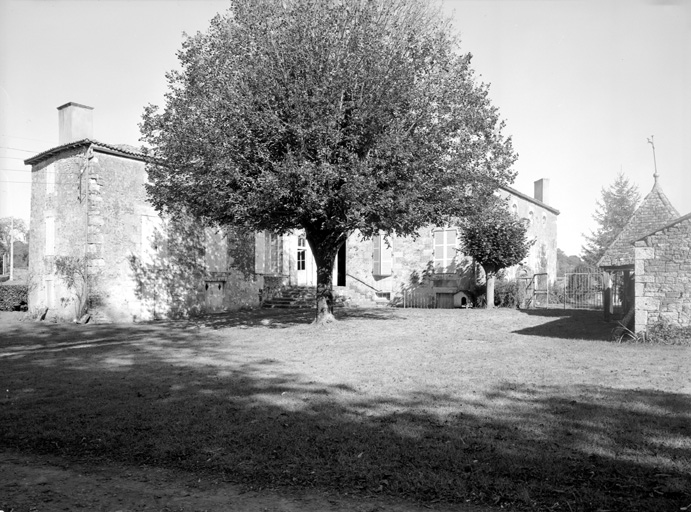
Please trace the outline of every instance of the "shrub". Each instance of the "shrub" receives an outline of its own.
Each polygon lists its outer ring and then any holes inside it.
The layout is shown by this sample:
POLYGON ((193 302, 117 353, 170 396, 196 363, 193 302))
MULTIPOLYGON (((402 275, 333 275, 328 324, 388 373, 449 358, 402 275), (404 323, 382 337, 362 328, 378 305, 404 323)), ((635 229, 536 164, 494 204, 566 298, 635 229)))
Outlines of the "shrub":
POLYGON ((646 342, 655 344, 676 345, 684 345, 691 346, 691 326, 683 327, 679 327, 671 325, 667 322, 659 321, 648 328, 645 337, 646 342))
POLYGON ((518 280, 498 279, 495 284, 495 306, 501 307, 514 308, 520 307, 521 303, 524 299, 518 280))
POLYGON ((0 286, 0 311, 16 311, 22 308, 25 309, 28 302, 28 286, 25 284, 4 284, 0 286))

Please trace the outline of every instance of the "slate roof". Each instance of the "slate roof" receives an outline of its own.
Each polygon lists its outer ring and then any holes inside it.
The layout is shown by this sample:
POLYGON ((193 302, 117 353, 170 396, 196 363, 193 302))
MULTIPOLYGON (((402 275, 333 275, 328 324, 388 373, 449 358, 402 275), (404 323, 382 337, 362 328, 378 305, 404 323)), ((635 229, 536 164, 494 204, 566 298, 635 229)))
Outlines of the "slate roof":
POLYGON ((634 242, 645 236, 660 229, 679 217, 680 215, 663 192, 658 180, 656 179, 654 186, 638 208, 622 231, 607 249, 598 263, 598 267, 606 269, 630 267, 634 267, 634 242))
POLYGON ((64 151, 84 146, 93 146, 94 150, 100 151, 100 152, 142 160, 147 160, 147 156, 142 152, 132 146, 126 145, 115 145, 103 143, 92 139, 84 139, 64 144, 63 144, 40 153, 24 161, 24 165, 34 165, 55 155, 64 151))
POLYGON ((545 203, 519 191, 508 186, 500 185, 498 188, 502 189, 507 192, 523 199, 529 202, 531 202, 557 215, 561 214, 559 210, 545 203))

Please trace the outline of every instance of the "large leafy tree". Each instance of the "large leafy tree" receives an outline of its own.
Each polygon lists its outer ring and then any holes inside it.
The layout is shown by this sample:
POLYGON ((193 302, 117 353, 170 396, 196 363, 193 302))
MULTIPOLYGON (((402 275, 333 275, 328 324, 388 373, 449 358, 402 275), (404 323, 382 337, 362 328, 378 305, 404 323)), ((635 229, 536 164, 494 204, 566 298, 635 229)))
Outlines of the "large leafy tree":
POLYGON ((589 235, 585 235, 586 244, 582 247, 582 258, 588 265, 596 266, 606 250, 621 232, 628 222, 639 205, 640 195, 637 185, 630 183, 628 178, 623 173, 619 173, 613 184, 606 189, 602 187, 601 194, 601 199, 597 201, 597 209, 592 218, 597 222, 598 228, 589 235))
POLYGON ((182 70, 168 73, 169 88, 163 110, 151 105, 145 108, 141 129, 155 162, 149 166, 150 195, 158 210, 170 212, 184 211, 208 222, 283 233, 303 228, 317 265, 317 322, 331 320, 332 269, 339 248, 356 229, 367 237, 379 232, 409 235, 428 223, 439 223, 480 206, 499 184, 512 182, 515 157, 510 140, 502 134, 503 123, 488 98, 488 86, 476 82, 468 54, 462 54, 448 20, 422 0, 282 0, 232 0, 230 11, 213 19, 207 32, 188 37, 178 55, 182 70))
POLYGON ((473 257, 482 267, 486 276, 486 296, 488 308, 494 308, 494 289, 496 274, 501 270, 517 264, 525 259, 534 241, 528 239, 526 221, 513 214, 503 200, 498 199, 488 202, 483 209, 464 219, 461 234, 462 252, 466 255, 473 257))

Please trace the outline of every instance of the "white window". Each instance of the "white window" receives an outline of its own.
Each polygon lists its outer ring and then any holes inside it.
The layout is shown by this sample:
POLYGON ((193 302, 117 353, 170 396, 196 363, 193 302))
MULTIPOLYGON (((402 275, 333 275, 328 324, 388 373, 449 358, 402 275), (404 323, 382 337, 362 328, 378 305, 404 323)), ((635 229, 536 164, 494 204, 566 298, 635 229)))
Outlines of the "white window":
POLYGON ((45 222, 45 255, 50 256, 55 254, 55 221, 54 217, 46 217, 45 222))
POLYGON ((297 270, 301 271, 306 269, 306 237, 302 234, 298 236, 297 262, 297 270))
POLYGON ((55 169, 54 164, 51 164, 46 167, 46 193, 51 194, 55 193, 55 169))
POLYGON ((457 228, 446 228, 444 229, 436 229, 434 232, 434 266, 436 272, 445 273, 455 273, 456 269, 457 243, 457 228))
POLYGON ((377 235, 372 238, 373 248, 373 275, 378 276, 388 276, 392 275, 393 259, 393 240, 382 235, 377 235))

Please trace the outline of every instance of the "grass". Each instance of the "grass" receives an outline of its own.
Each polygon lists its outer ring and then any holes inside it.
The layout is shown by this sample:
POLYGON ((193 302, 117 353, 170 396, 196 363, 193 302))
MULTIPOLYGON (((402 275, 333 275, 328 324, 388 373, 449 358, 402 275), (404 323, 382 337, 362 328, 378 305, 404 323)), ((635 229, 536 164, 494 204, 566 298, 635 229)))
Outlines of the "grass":
POLYGON ((688 347, 614 344, 608 341, 611 329, 596 312, 579 311, 391 310, 343 310, 339 324, 318 330, 309 326, 313 313, 264 311, 213 316, 198 321, 126 326, 83 326, 10 323, 0 335, 0 449, 62 456, 69 459, 178 468, 260 489, 290 486, 361 495, 383 493, 427 504, 473 502, 515 509, 568 511, 623 510, 651 511, 679 510, 691 503, 691 356, 688 347))

